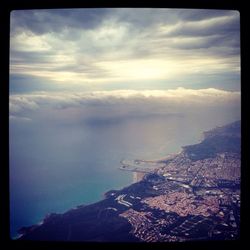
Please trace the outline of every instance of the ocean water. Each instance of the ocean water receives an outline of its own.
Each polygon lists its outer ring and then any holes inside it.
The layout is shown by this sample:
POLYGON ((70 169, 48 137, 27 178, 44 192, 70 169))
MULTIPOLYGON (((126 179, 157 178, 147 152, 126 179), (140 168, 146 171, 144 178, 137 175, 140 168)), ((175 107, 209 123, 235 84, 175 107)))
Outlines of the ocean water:
POLYGON ((43 219, 46 214, 54 212, 62 213, 80 204, 89 204, 102 199, 105 192, 111 189, 118 189, 133 183, 133 173, 119 170, 120 160, 125 159, 159 159, 171 153, 179 152, 182 146, 199 142, 202 138, 202 131, 233 121, 232 117, 218 117, 214 119, 197 118, 181 115, 176 116, 135 118, 120 122, 97 122, 68 125, 64 124, 60 125, 56 124, 47 126, 42 124, 29 122, 25 123, 10 122, 10 208, 11 236, 15 237, 19 228, 37 223, 43 219))

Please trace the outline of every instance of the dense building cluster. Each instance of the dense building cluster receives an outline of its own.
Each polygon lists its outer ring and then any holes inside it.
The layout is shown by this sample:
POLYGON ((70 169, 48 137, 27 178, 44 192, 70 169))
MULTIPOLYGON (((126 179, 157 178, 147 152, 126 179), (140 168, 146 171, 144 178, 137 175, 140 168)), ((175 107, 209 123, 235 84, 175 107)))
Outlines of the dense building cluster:
POLYGON ((203 185, 208 187, 212 186, 216 186, 217 180, 224 179, 230 181, 236 181, 240 179, 240 168, 241 160, 239 154, 231 153, 222 153, 213 158, 208 158, 201 160, 195 161, 191 161, 183 152, 169 163, 166 163, 166 165, 158 170, 158 173, 164 175, 167 179, 172 180, 180 181, 191 184, 192 186, 203 185))
MULTIPOLYGON (((140 202, 141 206, 132 207, 119 215, 128 220, 132 227, 131 233, 142 241, 180 241, 193 240, 216 239, 236 239, 239 235, 240 209, 240 189, 241 157, 239 153, 225 150, 217 153, 212 157, 202 157, 190 155, 191 149, 188 153, 185 147, 182 152, 178 154, 159 161, 159 165, 152 163, 153 172, 164 179, 156 180, 155 181, 149 180, 152 184, 154 195, 141 199, 140 202)), ((210 133, 205 134, 206 138, 212 139, 224 129, 218 129, 210 133)), ((232 136, 227 130, 222 136, 232 136)), ((140 172, 140 179, 148 175, 140 172)), ((138 161, 133 164, 137 166, 142 163, 138 161)), ((147 167, 150 167, 151 162, 147 162, 147 167)), ((236 137, 240 136, 237 132, 236 137)))
POLYGON ((144 199, 143 202, 149 205, 150 207, 163 210, 166 212, 174 212, 180 216, 195 215, 201 215, 207 217, 214 214, 218 213, 219 209, 219 202, 216 197, 212 196, 205 196, 199 199, 196 199, 196 196, 192 194, 188 194, 184 192, 172 192, 172 193, 144 199))

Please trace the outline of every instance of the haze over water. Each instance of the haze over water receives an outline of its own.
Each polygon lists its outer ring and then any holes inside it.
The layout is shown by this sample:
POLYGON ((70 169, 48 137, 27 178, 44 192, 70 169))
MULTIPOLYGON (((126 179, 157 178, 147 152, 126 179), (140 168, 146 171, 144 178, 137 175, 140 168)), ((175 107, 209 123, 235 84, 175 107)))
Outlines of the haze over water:
POLYGON ((10 59, 10 183, 11 235, 15 237, 17 229, 37 223, 43 219, 46 214, 54 212, 61 213, 78 205, 91 203, 102 199, 105 192, 111 189, 118 189, 133 183, 132 173, 118 170, 121 159, 157 159, 180 151, 182 146, 199 142, 202 138, 202 132, 240 119, 240 59, 239 36, 239 13, 235 11, 147 9, 126 9, 42 10, 19 10, 11 13, 10 59))
MULTIPOLYGON (((149 118, 141 120, 134 120, 120 123, 73 127, 55 127, 25 126, 11 127, 10 149, 11 153, 11 167, 10 171, 11 179, 11 208, 13 224, 13 232, 22 226, 39 222, 47 213, 56 212, 62 212, 81 204, 86 204, 100 200, 105 192, 111 189, 120 188, 132 183, 132 173, 118 170, 120 159, 155 159, 164 157, 169 153, 174 153, 179 151, 182 145, 192 144, 199 141, 203 129, 213 128, 213 124, 200 121, 197 126, 197 120, 193 122, 184 117, 171 117, 169 118, 149 118)), ((222 124, 223 120, 217 123, 222 124)))

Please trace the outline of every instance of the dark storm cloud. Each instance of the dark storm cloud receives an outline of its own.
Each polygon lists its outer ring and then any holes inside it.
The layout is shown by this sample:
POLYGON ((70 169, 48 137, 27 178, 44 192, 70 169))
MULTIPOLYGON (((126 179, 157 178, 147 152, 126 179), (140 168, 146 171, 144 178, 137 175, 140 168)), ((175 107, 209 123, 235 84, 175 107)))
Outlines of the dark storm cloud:
MULTIPOLYGON (((234 11, 222 10, 166 10, 162 9, 158 10, 146 10, 143 16, 144 9, 141 14, 130 12, 126 9, 118 12, 121 20, 125 20, 128 22, 138 24, 134 26, 133 25, 134 33, 138 32, 139 35, 143 34, 143 29, 147 30, 149 26, 165 25, 171 28, 171 31, 160 33, 147 31, 144 36, 145 41, 147 41, 144 46, 138 46, 134 51, 135 55, 139 57, 150 55, 154 50, 155 54, 157 50, 164 55, 164 48, 168 47, 183 50, 189 50, 212 49, 208 51, 203 50, 203 53, 208 53, 219 56, 219 55, 224 56, 239 55, 240 41, 239 31, 240 33, 239 13, 234 11), (187 40, 184 38, 195 38, 191 41, 187 40), (223 47, 218 50, 217 47, 223 47)), ((166 51, 167 55, 170 51, 166 51)))
POLYGON ((166 32, 161 35, 167 39, 172 38, 176 40, 178 39, 178 43, 171 43, 171 39, 170 42, 170 46, 173 47, 183 49, 203 49, 215 47, 228 47, 229 54, 232 54, 232 48, 235 54, 239 52, 238 48, 240 47, 240 35, 239 37, 240 28, 238 12, 223 11, 195 10, 191 10, 189 11, 183 11, 179 12, 180 16, 182 17, 177 25, 173 26, 171 30, 166 32), (189 42, 189 40, 184 38, 194 38, 198 40, 189 42))
POLYGON ((186 21, 200 21, 205 19, 209 19, 217 17, 226 16, 229 14, 234 14, 234 11, 222 10, 210 10, 208 9, 204 10, 200 9, 196 10, 189 9, 191 10, 184 9, 178 11, 178 15, 182 16, 182 19, 186 21))
MULTIPOLYGON (((219 10, 191 10, 187 9, 183 10, 167 9, 136 9, 136 11, 133 9, 112 9, 100 8, 98 9, 82 9, 38 10, 34 10, 18 11, 12 12, 12 23, 13 29, 18 28, 22 28, 26 30, 29 30, 36 34, 42 34, 52 32, 59 32, 63 29, 71 28, 74 29, 93 29, 102 24, 103 21, 108 20, 112 20, 118 23, 129 23, 133 25, 129 28, 139 31, 143 28, 147 28, 159 24, 164 23, 169 25, 173 25, 177 23, 194 22, 231 15, 235 15, 235 12, 219 10)), ((183 34, 190 32, 195 36, 197 31, 204 34, 216 33, 217 29, 213 26, 210 30, 206 29, 184 29, 187 27, 181 27, 172 33, 176 35, 183 34)), ((218 31, 225 31, 225 32, 239 29, 237 20, 233 20, 232 23, 226 23, 224 26, 220 25, 218 31)))
POLYGON ((12 25, 14 33, 18 28, 23 28, 24 30, 28 30, 35 34, 41 35, 42 34, 52 32, 59 32, 66 28, 83 29, 92 29, 101 24, 101 20, 109 13, 108 9, 90 9, 83 11, 80 9, 71 10, 69 9, 62 9, 58 10, 56 9, 54 10, 36 10, 16 11, 12 12, 12 25))
POLYGON ((153 26, 164 23, 164 24, 173 25, 180 22, 196 21, 200 21, 213 18, 230 15, 234 13, 233 11, 223 10, 203 10, 181 9, 163 9, 165 8, 157 9, 137 9, 136 12, 131 9, 123 8, 125 9, 114 9, 112 15, 114 19, 118 21, 123 22, 133 23, 135 27, 139 30, 144 28, 148 28, 149 26, 153 26))
POLYGON ((220 54, 224 56, 227 55, 229 56, 234 55, 239 55, 239 44, 240 42, 238 38, 235 39, 231 36, 227 34, 228 35, 217 35, 205 37, 197 37, 196 40, 185 40, 186 37, 178 37, 178 41, 177 42, 173 42, 169 41, 168 46, 174 48, 184 50, 188 50, 192 49, 195 50, 204 49, 208 49, 212 48, 213 49, 207 52, 219 56, 220 54))
POLYGON ((47 52, 41 51, 36 51, 34 54, 34 51, 28 51, 12 50, 11 53, 11 63, 14 64, 19 64, 24 62, 24 59, 27 63, 32 64, 39 62, 41 64, 45 64, 49 63, 54 55, 53 51, 45 51, 47 52), (20 60, 21 59, 23 60, 20 60))
POLYGON ((224 35, 229 35, 227 34, 233 35, 239 32, 239 21, 237 17, 232 18, 228 17, 229 18, 221 21, 219 19, 218 21, 210 19, 207 20, 207 24, 198 21, 188 22, 186 23, 184 22, 171 32, 168 33, 167 36, 209 36, 217 34, 224 35), (211 22, 208 21, 211 20, 211 22))

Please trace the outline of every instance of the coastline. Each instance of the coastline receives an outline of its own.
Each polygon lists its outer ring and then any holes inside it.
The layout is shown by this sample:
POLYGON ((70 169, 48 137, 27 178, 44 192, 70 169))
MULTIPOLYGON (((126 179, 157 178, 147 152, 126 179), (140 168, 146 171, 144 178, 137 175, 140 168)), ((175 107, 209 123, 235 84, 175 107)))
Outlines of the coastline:
MULTIPOLYGON (((230 224, 231 222, 235 237, 239 234, 237 230, 239 203, 239 191, 237 191, 237 173, 234 169, 238 168, 239 159, 234 154, 238 154, 234 147, 230 148, 223 141, 216 153, 216 157, 210 158, 209 154, 193 160, 192 169, 190 174, 190 162, 193 151, 186 151, 186 149, 193 149, 194 145, 187 146, 181 150, 178 154, 171 154, 166 157, 156 160, 136 160, 132 161, 132 165, 132 169, 122 169, 133 172, 134 182, 126 187, 118 190, 110 190, 105 193, 103 199, 91 204, 84 206, 78 206, 61 214, 52 213, 47 215, 42 222, 32 226, 20 229, 18 240, 29 239, 33 239, 34 235, 46 237, 55 239, 46 230, 52 227, 57 232, 62 226, 67 230, 63 234, 69 235, 72 223, 79 233, 77 237, 85 240, 85 235, 82 235, 83 228, 90 223, 94 225, 102 219, 103 224, 100 223, 100 229, 106 228, 111 218, 115 231, 117 220, 124 226, 129 223, 135 226, 135 231, 139 227, 130 220, 131 216, 140 224, 142 218, 145 214, 145 203, 150 214, 153 208, 158 217, 158 208, 165 209, 166 214, 170 217, 169 210, 177 213, 176 219, 181 221, 183 216, 188 223, 193 223, 190 215, 196 214, 202 217, 213 216, 213 211, 217 212, 221 209, 220 214, 231 213, 223 204, 218 203, 218 197, 224 197, 226 203, 229 196, 225 195, 221 189, 229 188, 234 200, 230 200, 233 206, 237 206, 237 210, 234 215, 236 217, 220 216, 220 219, 230 224), (230 167, 229 172, 216 172, 220 178, 213 179, 211 171, 215 171, 214 164, 210 164, 211 158, 215 163, 224 164, 224 156, 222 160, 219 154, 221 151, 229 153, 225 169, 230 167), (163 168, 161 174, 158 173, 161 166, 168 167, 168 163, 172 158, 173 162, 168 170, 163 168), (175 202, 167 205, 164 199, 167 197, 181 202, 175 202), (200 169, 204 168, 204 163, 209 169, 203 169, 199 180, 196 176, 200 169), (141 171, 140 166, 145 169, 150 166, 155 168, 153 171, 141 171), (165 178, 164 171, 171 172, 171 178, 165 178), (197 203, 196 209, 190 204, 190 199, 197 203), (79 219, 83 220, 81 230, 78 227, 79 219), (207 179, 201 179, 205 173, 207 179), (177 205, 186 202, 186 206, 177 205), (197 192, 192 188, 200 188, 197 192), (122 219, 120 218, 127 218, 127 223, 122 219), (183 173, 179 173, 180 166, 183 173), (208 212, 208 203, 211 208, 208 212), (232 219, 227 222, 227 217, 232 219), (37 228, 44 224, 38 231, 37 228), (231 181, 235 179, 235 184, 231 181), (224 178, 229 179, 225 182, 224 178), (202 195, 203 199, 199 199, 202 195), (68 225, 61 224, 62 222, 68 225), (202 180, 205 182, 198 182, 202 180)), ((87 230, 86 235, 90 235, 95 238, 95 231, 87 230)), ((166 237, 166 241, 169 241, 168 234, 162 235, 156 235, 156 238, 166 237)), ((223 131, 217 135, 215 132, 215 142, 223 135, 223 131)), ((147 239, 141 234, 136 236, 147 241, 147 239)), ((151 220, 156 220, 152 225, 157 222, 156 217, 150 216, 151 220)), ((130 227, 124 238, 129 237, 130 227)), ((162 224, 157 224, 160 231, 162 227, 162 224)), ((68 241, 73 239, 70 234, 70 238, 66 237, 68 241)), ((121 161, 122 164, 131 162, 127 161, 121 161)), ((199 147, 204 144, 197 143, 199 147)), ((114 237, 112 232, 109 237, 114 237)), ((225 132, 229 128, 225 126, 225 132)), ((199 221, 205 220, 200 217, 199 221)), ((152 233, 149 226, 148 231, 152 233)), ((228 233, 225 228, 225 235, 228 233)), ((215 223, 211 218, 211 223, 215 223)), ((217 234, 215 229, 215 239, 217 234)), ((163 222, 167 225, 168 221, 163 222)), ((209 145, 213 147, 214 143, 209 145)), ((164 216, 161 220, 165 220, 164 216)), ((151 225, 151 221, 147 222, 151 225)), ((106 239, 105 233, 103 236, 106 239)))

